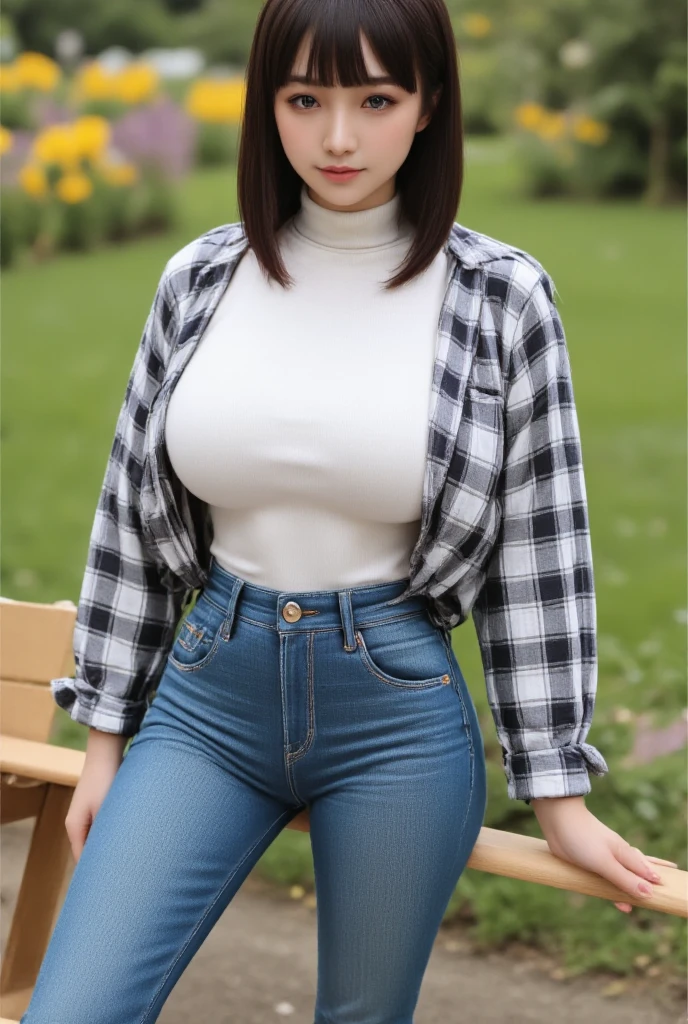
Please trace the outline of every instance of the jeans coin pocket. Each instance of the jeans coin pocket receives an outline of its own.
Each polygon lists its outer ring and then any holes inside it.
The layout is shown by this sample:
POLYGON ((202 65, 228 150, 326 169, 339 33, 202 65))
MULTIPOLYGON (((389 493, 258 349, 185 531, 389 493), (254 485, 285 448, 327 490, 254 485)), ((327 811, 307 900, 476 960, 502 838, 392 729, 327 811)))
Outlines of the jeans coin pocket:
POLYGON ((357 649, 363 664, 370 673, 389 685, 397 687, 420 688, 451 684, 450 666, 443 636, 423 611, 403 618, 358 626, 355 630, 357 649))
POLYGON ((179 669, 189 671, 204 667, 211 661, 218 649, 223 636, 226 613, 202 594, 184 620, 169 655, 169 660, 179 669))

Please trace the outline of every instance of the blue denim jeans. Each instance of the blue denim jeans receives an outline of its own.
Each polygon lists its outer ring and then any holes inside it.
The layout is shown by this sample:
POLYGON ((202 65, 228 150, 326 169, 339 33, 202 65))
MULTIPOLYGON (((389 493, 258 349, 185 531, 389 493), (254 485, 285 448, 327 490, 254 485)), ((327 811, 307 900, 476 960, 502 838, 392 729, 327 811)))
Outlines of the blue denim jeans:
POLYGON ((475 709, 448 635, 429 620, 425 597, 413 597, 393 607, 386 603, 404 590, 408 580, 328 591, 281 591, 254 585, 222 569, 213 558, 209 583, 184 621, 150 705, 94 821, 69 886, 22 1024, 152 1024, 191 959, 264 851, 297 813, 308 806, 317 904, 318 981, 314 1012, 315 1024, 405 1024, 412 1021, 422 981, 443 915, 480 831, 487 801, 483 743, 475 709))

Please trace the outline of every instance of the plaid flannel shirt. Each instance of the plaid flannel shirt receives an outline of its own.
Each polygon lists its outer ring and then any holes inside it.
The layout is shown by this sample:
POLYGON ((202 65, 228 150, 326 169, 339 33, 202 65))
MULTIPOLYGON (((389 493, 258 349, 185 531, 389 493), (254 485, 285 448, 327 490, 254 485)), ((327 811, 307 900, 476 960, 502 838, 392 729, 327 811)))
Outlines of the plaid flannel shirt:
MULTIPOLYGON (((591 725, 597 682, 596 607, 584 472, 568 353, 551 277, 537 260, 522 249, 454 223, 443 249, 453 266, 439 317, 420 531, 410 559, 408 586, 397 602, 412 594, 427 595, 432 621, 447 633, 472 615, 480 647, 489 703, 502 751, 508 794, 513 799, 583 795, 590 791, 589 771, 602 776, 608 769, 603 756, 585 740, 591 725)), ((50 683, 55 701, 75 720, 96 729, 131 736, 137 732, 159 679, 189 597, 207 583, 212 526, 207 506, 182 485, 167 458, 163 424, 170 394, 199 341, 248 244, 241 221, 213 228, 174 253, 163 269, 125 392, 91 533, 74 634, 75 678, 58 678, 50 683)))

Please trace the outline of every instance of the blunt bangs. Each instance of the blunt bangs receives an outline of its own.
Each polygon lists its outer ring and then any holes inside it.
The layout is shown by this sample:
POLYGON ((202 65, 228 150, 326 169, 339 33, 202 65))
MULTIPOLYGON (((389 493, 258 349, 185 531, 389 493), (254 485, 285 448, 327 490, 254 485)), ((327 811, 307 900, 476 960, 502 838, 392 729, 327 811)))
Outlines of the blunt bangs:
POLYGON ((456 44, 444 0, 266 0, 258 18, 247 68, 244 112, 239 143, 237 192, 240 216, 249 243, 267 276, 287 288, 293 283, 282 261, 275 234, 299 208, 302 182, 284 154, 274 115, 275 93, 289 82, 302 41, 308 37, 309 47, 306 74, 309 86, 335 87, 375 86, 369 77, 361 45, 361 35, 365 36, 379 63, 401 89, 414 94, 420 84, 422 114, 431 110, 433 93, 439 89, 440 95, 429 124, 415 136, 410 150, 395 179, 403 214, 415 228, 414 240, 398 272, 384 286, 389 291, 422 274, 445 244, 458 210, 463 178, 463 130, 456 44))
POLYGON ((310 85, 325 87, 354 87, 373 84, 368 74, 361 46, 361 33, 366 36, 379 61, 400 87, 410 93, 416 93, 416 67, 421 64, 416 49, 416 37, 401 20, 389 17, 389 11, 381 17, 376 8, 385 9, 383 4, 355 0, 350 4, 335 0, 304 0, 300 3, 285 5, 292 8, 287 31, 279 52, 270 55, 269 70, 275 72, 269 85, 274 93, 288 82, 303 37, 310 33, 311 41, 306 74, 310 85))

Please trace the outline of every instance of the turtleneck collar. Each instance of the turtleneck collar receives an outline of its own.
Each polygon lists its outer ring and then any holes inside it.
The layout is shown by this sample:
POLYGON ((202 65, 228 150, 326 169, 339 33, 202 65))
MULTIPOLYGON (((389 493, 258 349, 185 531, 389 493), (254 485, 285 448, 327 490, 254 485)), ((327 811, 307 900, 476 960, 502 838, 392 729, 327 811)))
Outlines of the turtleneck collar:
POLYGON ((401 198, 398 192, 388 201, 370 209, 359 211, 335 211, 322 207, 309 197, 305 182, 301 189, 301 207, 293 219, 293 228, 301 235, 312 242, 331 249, 370 250, 395 244, 407 235, 401 215, 401 198))

